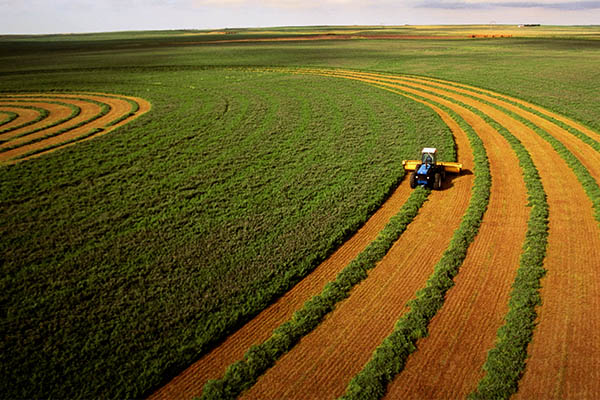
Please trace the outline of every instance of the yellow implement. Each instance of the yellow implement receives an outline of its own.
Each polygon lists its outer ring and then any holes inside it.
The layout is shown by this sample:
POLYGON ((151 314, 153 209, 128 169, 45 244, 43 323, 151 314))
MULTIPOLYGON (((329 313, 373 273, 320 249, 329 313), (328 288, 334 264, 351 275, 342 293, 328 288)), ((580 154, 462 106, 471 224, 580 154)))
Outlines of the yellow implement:
MULTIPOLYGON (((459 174, 462 169, 462 163, 454 162, 441 162, 437 161, 435 165, 443 166, 446 172, 459 174)), ((422 163, 420 160, 402 160, 402 164, 405 170, 410 171, 414 171, 418 165, 422 163)))

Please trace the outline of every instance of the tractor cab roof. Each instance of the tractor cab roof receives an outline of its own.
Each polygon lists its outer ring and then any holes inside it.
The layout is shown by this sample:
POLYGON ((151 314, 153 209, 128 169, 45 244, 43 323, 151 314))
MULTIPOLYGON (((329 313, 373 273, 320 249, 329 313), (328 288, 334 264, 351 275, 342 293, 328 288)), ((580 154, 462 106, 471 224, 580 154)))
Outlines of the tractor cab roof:
POLYGON ((424 148, 422 152, 421 162, 424 164, 436 164, 436 155, 437 149, 435 148, 424 148))

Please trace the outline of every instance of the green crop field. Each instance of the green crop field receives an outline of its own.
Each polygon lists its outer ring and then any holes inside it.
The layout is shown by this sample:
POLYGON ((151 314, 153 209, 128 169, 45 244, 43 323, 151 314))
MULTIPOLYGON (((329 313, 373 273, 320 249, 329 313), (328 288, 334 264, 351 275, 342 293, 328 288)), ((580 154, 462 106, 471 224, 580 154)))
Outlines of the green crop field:
MULTIPOLYGON (((517 27, 460 27, 309 27, 221 32, 180 31, 0 37, 0 93, 98 92, 140 97, 153 104, 150 112, 104 136, 21 163, 0 166, 0 331, 0 392, 8 398, 130 398, 148 395, 224 339, 227 335, 287 291, 361 226, 403 179, 401 160, 415 157, 423 146, 436 146, 447 161, 456 157, 451 131, 432 110, 419 103, 357 81, 294 73, 300 67, 340 68, 441 78, 490 89, 536 103, 600 131, 600 36, 598 27, 546 27, 520 35, 517 27), (374 34, 441 36, 437 39, 370 39, 222 42, 226 41, 319 35, 374 34), (513 37, 472 39, 467 34, 490 35, 500 31, 513 37)), ((1 112, 0 129, 17 117, 12 112, 1 112)))

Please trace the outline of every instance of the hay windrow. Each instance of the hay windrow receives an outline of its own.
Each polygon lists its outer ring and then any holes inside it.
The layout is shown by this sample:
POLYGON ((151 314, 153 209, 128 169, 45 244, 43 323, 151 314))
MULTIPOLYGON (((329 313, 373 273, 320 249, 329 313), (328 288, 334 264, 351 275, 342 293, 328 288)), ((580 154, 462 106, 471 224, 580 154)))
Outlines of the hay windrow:
POLYGON ((16 114, 11 120, 4 123, 0 132, 0 164, 11 164, 52 152, 71 145, 103 135, 135 119, 150 109, 150 103, 142 99, 132 97, 100 93, 20 93, 0 95, 0 112, 16 114))

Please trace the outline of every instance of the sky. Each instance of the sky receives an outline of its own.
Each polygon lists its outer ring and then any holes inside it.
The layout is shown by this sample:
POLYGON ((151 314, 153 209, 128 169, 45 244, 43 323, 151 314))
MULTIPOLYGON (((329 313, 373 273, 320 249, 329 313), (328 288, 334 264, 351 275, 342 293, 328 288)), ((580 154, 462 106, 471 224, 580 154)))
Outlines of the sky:
POLYGON ((466 24, 508 24, 537 23, 547 25, 600 25, 600 1, 551 0, 410 0, 267 0, 0 0, 0 34, 31 34, 96 32, 136 30, 192 29, 322 25, 405 25, 466 24))

